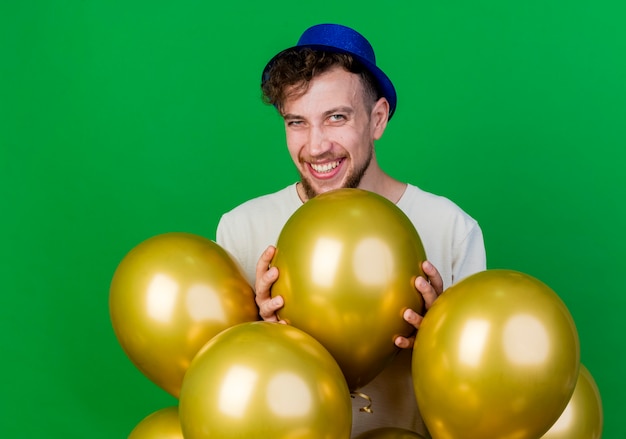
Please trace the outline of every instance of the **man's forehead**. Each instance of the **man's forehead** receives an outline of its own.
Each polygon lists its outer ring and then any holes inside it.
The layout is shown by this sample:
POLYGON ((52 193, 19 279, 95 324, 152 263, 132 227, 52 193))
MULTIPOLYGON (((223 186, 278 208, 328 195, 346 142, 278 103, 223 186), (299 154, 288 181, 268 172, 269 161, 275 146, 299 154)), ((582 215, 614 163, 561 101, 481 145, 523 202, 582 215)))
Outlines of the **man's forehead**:
POLYGON ((307 84, 298 84, 286 88, 285 98, 283 108, 283 113, 299 112, 297 109, 304 108, 320 112, 324 112, 341 107, 353 109, 362 103, 364 96, 364 91, 359 76, 345 71, 345 74, 322 74, 316 77, 307 84))

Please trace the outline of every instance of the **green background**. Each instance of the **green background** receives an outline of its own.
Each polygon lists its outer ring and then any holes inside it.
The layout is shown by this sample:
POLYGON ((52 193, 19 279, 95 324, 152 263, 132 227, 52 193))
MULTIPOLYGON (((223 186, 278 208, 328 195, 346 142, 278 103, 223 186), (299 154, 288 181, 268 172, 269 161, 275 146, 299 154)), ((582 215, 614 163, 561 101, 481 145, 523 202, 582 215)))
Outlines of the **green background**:
POLYGON ((304 27, 321 22, 338 22, 356 27, 374 43, 379 63, 395 83, 399 96, 398 110, 377 150, 383 167, 394 176, 450 198, 479 220, 485 235, 489 267, 517 269, 543 280, 557 292, 573 314, 580 336, 582 360, 599 385, 604 405, 606 439, 626 437, 624 372, 626 367, 623 315, 626 285, 624 267, 626 107, 626 8, 621 0, 427 1, 310 3, 239 1, 2 1, 0 8, 0 168, 2 395, 1 437, 124 438, 144 416, 176 402, 134 368, 117 343, 108 314, 108 288, 114 269, 131 247, 160 232, 185 231, 213 238, 220 214, 248 198, 284 187, 296 178, 284 146, 283 125, 272 108, 262 105, 257 83, 266 60, 297 39, 304 27))

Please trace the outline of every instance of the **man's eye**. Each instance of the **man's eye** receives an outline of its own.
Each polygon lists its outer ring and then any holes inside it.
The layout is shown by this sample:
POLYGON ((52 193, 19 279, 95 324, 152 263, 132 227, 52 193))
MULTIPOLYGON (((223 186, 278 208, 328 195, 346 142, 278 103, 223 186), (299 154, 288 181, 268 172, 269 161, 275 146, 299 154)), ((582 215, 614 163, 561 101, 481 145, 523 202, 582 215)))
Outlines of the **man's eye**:
POLYGON ((289 126, 295 127, 301 125, 302 125, 302 121, 296 120, 291 120, 287 122, 288 127, 289 126))
POLYGON ((345 116, 342 114, 334 114, 330 116, 330 120, 333 121, 341 121, 345 120, 345 116))

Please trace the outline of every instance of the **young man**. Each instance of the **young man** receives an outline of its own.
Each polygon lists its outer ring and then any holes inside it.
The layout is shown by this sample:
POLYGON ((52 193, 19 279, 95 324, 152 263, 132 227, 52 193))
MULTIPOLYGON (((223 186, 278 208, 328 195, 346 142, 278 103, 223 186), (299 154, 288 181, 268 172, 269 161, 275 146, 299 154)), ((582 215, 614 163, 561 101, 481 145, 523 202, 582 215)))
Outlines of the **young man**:
MULTIPOLYGON (((412 221, 421 237, 429 260, 422 267, 428 279, 418 277, 414 288, 423 295, 427 310, 445 288, 465 277, 486 268, 485 253, 482 234, 477 222, 449 200, 423 191, 415 186, 398 181, 382 170, 377 161, 374 144, 383 134, 396 108, 396 92, 390 80, 376 65, 374 53, 370 44, 363 36, 348 27, 331 24, 322 24, 306 29, 296 46, 283 51, 270 60, 262 74, 262 88, 266 102, 275 106, 285 122, 287 148, 300 175, 300 181, 272 194, 253 199, 223 215, 217 228, 217 242, 238 259, 255 290, 261 317, 265 320, 277 321, 276 313, 283 305, 282 297, 271 297, 270 290, 279 275, 277 268, 267 269, 275 252, 274 246, 285 223, 298 207, 318 194, 334 189, 348 187, 365 189, 380 194, 395 203, 412 221)), ((404 349, 382 373, 359 391, 372 398, 374 413, 359 412, 363 401, 356 401, 353 410, 353 435, 382 426, 402 427, 423 434, 425 429, 417 408, 411 378, 411 349, 404 349)), ((408 309, 403 317, 417 329, 423 317, 408 309)), ((401 348, 411 348, 414 340, 398 337, 394 342, 401 348)))

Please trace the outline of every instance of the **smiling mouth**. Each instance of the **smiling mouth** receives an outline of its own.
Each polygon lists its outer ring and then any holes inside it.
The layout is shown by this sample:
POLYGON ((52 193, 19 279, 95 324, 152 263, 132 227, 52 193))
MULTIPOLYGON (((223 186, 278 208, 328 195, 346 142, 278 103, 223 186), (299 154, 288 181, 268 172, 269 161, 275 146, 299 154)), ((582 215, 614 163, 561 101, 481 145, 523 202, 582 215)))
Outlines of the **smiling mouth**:
POLYGON ((328 173, 329 173, 339 166, 343 159, 342 159, 322 164, 318 164, 310 163, 311 168, 316 172, 321 174, 328 173))

